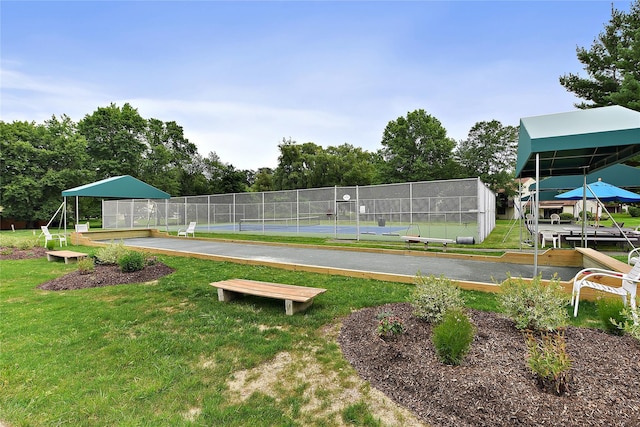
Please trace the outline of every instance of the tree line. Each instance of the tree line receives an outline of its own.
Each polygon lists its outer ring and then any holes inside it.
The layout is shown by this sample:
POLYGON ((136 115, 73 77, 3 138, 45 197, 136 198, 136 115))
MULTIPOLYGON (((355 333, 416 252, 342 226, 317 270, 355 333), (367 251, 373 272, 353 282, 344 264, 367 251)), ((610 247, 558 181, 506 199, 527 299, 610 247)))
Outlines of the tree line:
MULTIPOLYGON (((175 122, 141 117, 136 108, 127 103, 120 107, 114 104, 99 108, 76 123, 66 116, 52 118, 42 123, 19 121, 8 123, 0 121, 0 204, 3 216, 25 221, 48 220, 61 202, 60 195, 63 190, 113 176, 131 175, 173 195, 214 194, 376 184, 457 178, 478 177, 493 190, 511 192, 517 151, 518 129, 495 120, 478 122, 470 130, 466 139, 458 142, 450 138, 439 120, 421 108, 389 122, 383 132, 380 150, 370 152, 346 143, 325 148, 312 142, 301 143, 286 137, 278 144, 280 155, 275 169, 264 167, 257 170, 239 170, 212 151, 205 158, 198 152, 196 144, 185 138, 183 128, 175 122)), ((577 47, 577 55, 587 73, 586 77, 571 73, 559 77, 560 84, 586 101, 575 106, 579 108, 591 108, 616 104, 640 111, 640 0, 635 0, 628 13, 612 9, 611 19, 589 49, 577 47)), ((98 215, 101 207, 98 200, 82 200, 82 213, 98 215)))

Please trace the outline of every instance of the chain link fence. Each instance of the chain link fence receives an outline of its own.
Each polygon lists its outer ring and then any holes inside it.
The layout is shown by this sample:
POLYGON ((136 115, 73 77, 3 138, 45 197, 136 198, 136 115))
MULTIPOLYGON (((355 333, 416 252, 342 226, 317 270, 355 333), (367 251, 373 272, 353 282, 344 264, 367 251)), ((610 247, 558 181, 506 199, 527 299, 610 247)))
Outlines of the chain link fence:
POLYGON ((176 197, 166 200, 103 200, 103 229, 157 228, 172 231, 185 227, 191 222, 197 222, 197 232, 283 234, 315 236, 332 236, 338 239, 396 239, 403 235, 418 235, 425 237, 456 239, 462 237, 481 242, 494 229, 496 197, 478 178, 366 186, 335 187, 265 192, 176 197))

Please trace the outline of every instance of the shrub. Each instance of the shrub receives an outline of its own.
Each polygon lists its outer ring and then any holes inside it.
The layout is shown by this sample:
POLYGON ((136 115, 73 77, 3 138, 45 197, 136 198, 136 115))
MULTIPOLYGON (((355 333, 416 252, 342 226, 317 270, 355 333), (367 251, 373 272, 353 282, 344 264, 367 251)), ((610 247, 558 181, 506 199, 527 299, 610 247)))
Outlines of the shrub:
POLYGON ((432 340, 435 347, 436 353, 441 362, 451 365, 459 365, 463 360, 469 350, 475 334, 475 328, 464 311, 459 308, 453 308, 446 311, 444 315, 441 323, 434 327, 432 334, 432 340))
POLYGON ((597 313, 604 327, 607 332, 616 335, 624 335, 624 330, 619 328, 617 325, 622 323, 625 319, 623 313, 624 305, 621 298, 604 297, 597 299, 596 304, 597 313))
POLYGON ((566 350, 566 342, 563 334, 554 332, 542 334, 540 341, 532 334, 527 334, 527 340, 528 354, 527 363, 529 367, 536 376, 539 386, 546 391, 551 391, 558 395, 560 395, 568 391, 569 375, 569 371, 571 367, 571 361, 566 350))
POLYGON ((628 213, 629 213, 631 217, 640 217, 640 207, 630 206, 628 208, 628 213))
MULTIPOLYGON (((18 239, 16 241, 15 247, 16 247, 21 250, 27 250, 32 249, 37 246, 38 246, 38 238, 36 237, 32 237, 34 238, 18 239)), ((56 242, 50 241, 50 243, 54 243, 56 242)), ((53 250, 53 247, 49 248, 53 250)))
POLYGON ((49 250, 53 250, 55 248, 55 244, 56 244, 54 240, 49 240, 47 241, 46 242, 46 248, 49 250))
POLYGON ((559 281, 555 276, 546 286, 541 283, 541 276, 539 275, 528 282, 520 278, 509 277, 501 286, 501 291, 498 297, 501 306, 507 315, 515 322, 516 328, 543 331, 553 331, 567 324, 566 304, 568 299, 559 283, 559 281))
POLYGON ((574 218, 573 214, 566 212, 562 212, 564 213, 559 214, 561 220, 573 220, 574 218))
POLYGON ((112 243, 107 246, 98 249, 95 256, 98 263, 106 265, 114 265, 118 264, 119 258, 127 252, 127 250, 122 242, 116 244, 112 242, 112 243))
POLYGON ((382 312, 377 315, 378 320, 377 333, 382 337, 388 337, 397 335, 402 334, 405 330, 404 324, 401 318, 391 313, 386 312, 382 312))
POLYGON ((464 307, 464 301, 460 290, 454 284, 451 280, 444 277, 436 277, 432 275, 427 277, 421 276, 419 273, 416 277, 416 287, 411 297, 411 302, 413 306, 415 316, 428 322, 437 323, 441 321, 445 313, 448 309, 464 307))
POLYGON ((142 270, 145 266, 145 260, 144 255, 138 252, 134 251, 128 251, 124 254, 118 259, 118 264, 122 272, 133 272, 142 270))
POLYGON ((627 306, 628 307, 624 307, 621 314, 624 320, 620 322, 616 322, 615 320, 611 320, 619 329, 640 341, 640 315, 637 308, 633 309, 627 306))
MULTIPOLYGON (((586 217, 588 221, 592 221, 594 218, 594 216, 592 212, 588 211, 586 211, 586 217)), ((582 211, 578 214, 577 218, 578 220, 582 220, 583 216, 583 212, 582 211)))
POLYGON ((93 272, 94 272, 95 268, 94 260, 91 258, 88 257, 80 259, 77 263, 78 271, 82 274, 89 274, 93 272))

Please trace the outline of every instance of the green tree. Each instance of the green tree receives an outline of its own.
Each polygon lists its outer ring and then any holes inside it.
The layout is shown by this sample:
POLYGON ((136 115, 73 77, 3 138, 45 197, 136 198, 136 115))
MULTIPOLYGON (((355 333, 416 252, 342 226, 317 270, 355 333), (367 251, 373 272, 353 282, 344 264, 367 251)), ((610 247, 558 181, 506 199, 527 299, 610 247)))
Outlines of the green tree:
POLYGON ((290 138, 287 141, 284 137, 282 143, 278 145, 280 151, 280 155, 278 159, 278 165, 274 173, 274 185, 276 190, 284 190, 308 188, 308 171, 311 166, 308 162, 314 153, 322 148, 312 143, 298 144, 290 138))
POLYGON ((270 168, 264 167, 259 169, 257 173, 253 177, 251 185, 251 190, 255 192, 272 191, 274 190, 274 171, 270 168))
POLYGON ((279 145, 280 153, 277 167, 273 174, 274 188, 278 190, 330 187, 330 186, 367 185, 372 183, 375 175, 374 155, 349 144, 343 144, 336 147, 330 146, 326 149, 312 142, 298 144, 290 139, 288 140, 283 139, 283 143, 279 145))
POLYGON ((611 18, 609 22, 595 40, 589 50, 582 47, 577 48, 577 58, 583 65, 588 77, 584 77, 571 73, 560 76, 560 84, 580 98, 589 101, 576 104, 578 108, 589 108, 613 105, 620 105, 640 112, 640 0, 636 0, 631 6, 629 13, 612 8, 611 18))
POLYGON ((218 155, 214 152, 210 152, 207 158, 203 159, 203 164, 204 168, 203 172, 209 183, 209 187, 214 194, 221 194, 246 192, 248 187, 247 176, 247 172, 238 170, 232 165, 221 161, 218 155))
POLYGON ((359 147, 355 147, 346 143, 336 147, 330 146, 325 150, 329 157, 332 168, 329 181, 326 186, 331 186, 336 185, 343 186, 366 185, 373 184, 376 170, 375 167, 375 154, 366 151, 359 147))
POLYGON ((453 150, 456 142, 446 136, 446 131, 438 119, 419 109, 388 123, 383 134, 381 155, 384 161, 383 166, 383 176, 387 183, 417 181, 423 181, 452 178, 456 169, 453 165, 453 150))
POLYGON ((148 183, 173 195, 181 194, 181 185, 180 178, 185 167, 191 163, 197 153, 197 147, 184 137, 183 128, 175 122, 164 122, 153 118, 148 120, 145 135, 147 150, 142 160, 141 179, 148 183))
POLYGON ((518 143, 518 128, 513 126, 504 126, 497 120, 477 122, 469 132, 467 139, 460 142, 455 152, 455 157, 461 168, 463 177, 478 177, 495 192, 499 190, 506 190, 509 195, 513 192, 513 175, 516 163, 518 143))
POLYGON ((59 119, 54 116, 43 124, 38 124, 26 122, 0 123, 0 175, 2 179, 0 185, 0 203, 4 208, 3 215, 20 221, 25 221, 30 224, 35 221, 50 219, 62 202, 61 192, 66 189, 76 187, 94 178, 93 171, 87 169, 86 141, 77 133, 76 126, 66 115, 59 119))
POLYGON ((87 152, 91 158, 94 165, 98 179, 122 175, 139 176, 142 165, 142 160, 147 148, 145 138, 146 120, 141 117, 136 109, 127 103, 121 108, 112 103, 109 107, 100 107, 93 113, 84 117, 78 124, 79 131, 87 140, 87 152))

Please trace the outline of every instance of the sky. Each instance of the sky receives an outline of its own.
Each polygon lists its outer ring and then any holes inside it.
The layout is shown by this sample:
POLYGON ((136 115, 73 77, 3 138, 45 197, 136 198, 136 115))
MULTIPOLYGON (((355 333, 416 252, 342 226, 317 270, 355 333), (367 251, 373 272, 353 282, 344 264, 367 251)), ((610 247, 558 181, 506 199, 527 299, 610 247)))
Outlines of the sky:
MULTIPOLYGON (((610 19, 612 1, 205 1, 1 1, 0 6, 0 120, 42 123, 53 116, 66 115, 77 122, 104 106, 131 104, 143 118, 177 122, 203 157, 214 151, 222 161, 240 169, 276 168, 282 138, 300 143, 311 142, 326 147, 347 143, 371 152, 381 149, 382 134, 388 123, 420 108, 439 120, 450 138, 465 140, 470 129, 478 122, 496 120, 505 125, 518 126, 520 118, 574 110, 579 100, 561 86, 558 77, 570 73, 587 77, 576 55, 576 47, 589 48, 610 19)), ((616 9, 628 11, 632 0, 612 3, 616 9)))

